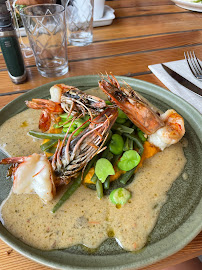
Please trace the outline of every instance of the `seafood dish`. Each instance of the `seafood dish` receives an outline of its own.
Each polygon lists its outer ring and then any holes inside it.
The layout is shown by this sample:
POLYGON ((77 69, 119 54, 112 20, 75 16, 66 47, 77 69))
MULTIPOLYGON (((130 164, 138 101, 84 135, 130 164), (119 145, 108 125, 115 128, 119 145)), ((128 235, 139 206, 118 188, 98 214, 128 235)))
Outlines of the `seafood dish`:
POLYGON ((1 210, 2 219, 5 226, 10 232, 27 244, 43 250, 59 249, 81 244, 90 248, 97 248, 108 238, 114 238, 122 248, 128 251, 136 251, 143 248, 147 242, 148 238, 156 223, 161 209, 167 199, 167 193, 175 180, 183 171, 186 161, 183 150, 186 144, 183 138, 185 131, 184 118, 173 109, 162 112, 153 106, 127 83, 120 83, 113 75, 100 77, 99 87, 108 98, 108 101, 90 93, 84 92, 75 87, 62 84, 53 85, 50 89, 50 99, 33 99, 26 102, 28 110, 21 113, 21 118, 10 119, 9 125, 15 121, 21 121, 28 118, 33 119, 35 129, 37 121, 39 130, 29 130, 29 140, 35 140, 41 151, 31 152, 25 156, 8 157, 1 160, 0 164, 10 164, 9 175, 13 180, 12 190, 8 198, 2 203, 1 210), (172 169, 177 162, 179 167, 172 169), (12 223, 9 217, 12 212, 12 223), (39 122, 37 119, 35 115, 39 115, 39 122), (14 219, 16 224, 12 225, 14 219))

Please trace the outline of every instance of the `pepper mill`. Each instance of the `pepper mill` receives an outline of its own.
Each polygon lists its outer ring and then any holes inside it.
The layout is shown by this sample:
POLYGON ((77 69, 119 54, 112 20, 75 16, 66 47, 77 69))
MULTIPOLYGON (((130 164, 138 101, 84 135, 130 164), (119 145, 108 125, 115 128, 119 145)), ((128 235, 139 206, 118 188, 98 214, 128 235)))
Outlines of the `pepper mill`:
POLYGON ((11 15, 7 8, 5 0, 0 0, 0 43, 1 49, 8 71, 10 77, 13 83, 18 84, 23 83, 26 79, 27 76, 23 58, 20 46, 16 32, 13 26, 12 21, 11 15))

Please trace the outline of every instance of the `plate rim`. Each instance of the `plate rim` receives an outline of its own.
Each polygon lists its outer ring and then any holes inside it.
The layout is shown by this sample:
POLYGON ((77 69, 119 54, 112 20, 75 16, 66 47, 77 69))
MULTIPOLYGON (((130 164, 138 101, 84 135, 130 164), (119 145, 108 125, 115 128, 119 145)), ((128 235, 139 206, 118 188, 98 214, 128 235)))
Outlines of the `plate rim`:
MULTIPOLYGON (((165 93, 167 97, 168 95, 167 102, 175 103, 175 110, 186 112, 182 108, 181 109, 182 104, 186 105, 192 113, 192 122, 195 115, 194 124, 202 135, 202 125, 198 125, 198 120, 195 120, 200 117, 202 124, 202 117, 198 111, 194 107, 178 96, 167 90, 161 87, 151 83, 137 79, 125 77, 126 76, 115 76, 119 80, 126 80, 130 85, 130 82, 135 83, 140 92, 142 90, 147 92, 149 87, 149 94, 155 94, 160 100, 165 99, 165 93), (173 97, 175 97, 175 101, 170 101, 168 100, 173 97)), ((174 249, 168 255, 167 249, 163 250, 160 256, 157 254, 151 258, 150 257, 143 263, 139 262, 131 263, 119 266, 107 266, 99 268, 100 267, 81 267, 84 269, 108 269, 112 270, 123 269, 131 267, 137 268, 146 266, 161 260, 175 253, 180 250, 190 242, 202 230, 202 223, 198 225, 197 230, 191 230, 189 236, 183 244, 176 244, 174 249)), ((32 260, 44 265, 54 268, 63 267, 59 269, 82 269, 79 266, 74 266, 64 265, 60 263, 56 263, 51 261, 47 262, 47 258, 43 258, 39 255, 34 254, 30 251, 26 251, 17 244, 12 242, 11 235, 9 231, 7 236, 2 236, 1 227, 3 226, 1 223, 0 232, 0 238, 24 256, 32 260)), ((51 85, 58 83, 65 83, 72 80, 72 81, 85 79, 94 80, 98 81, 100 77, 97 75, 87 75, 83 76, 76 76, 62 79, 44 84, 33 89, 28 91, 10 102, 0 111, 0 114, 5 111, 11 106, 19 100, 25 100, 26 96, 27 96, 33 93, 39 94, 41 88, 47 87, 47 93, 51 85)), ((193 215, 200 213, 200 209, 202 209, 202 199, 187 220, 182 224, 180 226, 176 231, 172 233, 173 237, 177 233, 179 229, 183 231, 183 226, 186 226, 187 221, 191 220, 193 215)), ((162 243, 166 243, 166 239, 171 236, 169 235, 156 243, 152 244, 153 247, 160 242, 162 243)), ((118 256, 116 255, 105 255, 111 257, 118 256)), ((130 257, 127 255, 123 255, 123 257, 130 257)), ((12 236, 15 240, 17 239, 13 236, 12 236)), ((130 252, 125 254, 131 254, 130 252)), ((97 255, 99 258, 101 257, 97 255)))
POLYGON ((173 2, 178 6, 185 9, 192 10, 190 11, 202 12, 202 3, 197 3, 181 0, 170 0, 173 2))
POLYGON ((186 3, 198 6, 198 5, 201 6, 202 6, 202 1, 201 3, 197 2, 188 1, 180 0, 170 0, 174 2, 179 2, 186 3))

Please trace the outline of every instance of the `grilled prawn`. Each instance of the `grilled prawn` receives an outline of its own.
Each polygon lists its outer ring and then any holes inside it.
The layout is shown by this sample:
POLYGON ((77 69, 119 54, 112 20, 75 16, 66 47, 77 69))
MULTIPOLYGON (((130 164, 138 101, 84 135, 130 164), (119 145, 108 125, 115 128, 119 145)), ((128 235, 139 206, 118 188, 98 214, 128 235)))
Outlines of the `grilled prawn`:
POLYGON ((12 167, 13 183, 13 192, 17 194, 27 194, 36 193, 44 202, 51 201, 55 194, 56 190, 54 182, 54 176, 52 168, 50 163, 45 155, 35 153, 31 155, 26 157, 13 157, 4 159, 0 161, 0 164, 20 164, 16 167, 12 167))
MULTIPOLYGON (((95 155, 102 151, 103 144, 107 138, 108 134, 118 115, 118 111, 117 108, 109 107, 92 120, 86 120, 91 121, 90 125, 74 138, 73 136, 77 129, 71 134, 66 143, 66 138, 68 134, 67 130, 66 136, 62 142, 59 139, 57 148, 51 160, 50 160, 44 155, 35 153, 27 157, 13 157, 4 159, 0 161, 0 164, 18 164, 18 166, 12 168, 13 184, 13 192, 19 194, 26 193, 24 194, 35 193, 45 202, 52 200, 55 194, 56 186, 62 184, 68 184, 72 178, 76 177, 77 175, 95 155)), ((73 122, 76 117, 71 121, 73 122)))
POLYGON ((114 123, 118 115, 118 111, 117 108, 109 107, 101 113, 91 121, 90 125, 85 129, 78 135, 73 139, 73 136, 77 129, 70 135, 65 146, 66 137, 61 143, 59 140, 58 144, 57 149, 52 159, 52 167, 59 178, 64 182, 68 181, 70 177, 75 177, 80 170, 97 154, 101 151, 103 145, 109 133, 109 131, 114 123))
POLYGON ((89 95, 82 91, 77 88, 63 84, 58 84, 51 87, 50 90, 51 100, 41 99, 34 99, 31 101, 26 101, 26 105, 30 108, 35 109, 42 109, 42 111, 39 122, 39 127, 42 131, 46 131, 50 128, 51 122, 51 117, 54 118, 54 115, 60 114, 64 112, 68 113, 68 116, 73 115, 80 115, 80 117, 85 116, 87 113, 92 119, 106 108, 106 104, 105 101, 95 96, 89 95))
POLYGON ((164 114, 160 114, 156 109, 152 108, 146 99, 141 96, 127 84, 121 87, 119 83, 113 75, 108 77, 108 81, 103 77, 99 82, 99 86, 102 91, 107 95, 110 101, 118 106, 130 119, 130 120, 146 134, 148 135, 148 141, 158 147, 163 151, 167 147, 178 142, 183 136, 185 132, 184 123, 183 119, 176 111, 172 110, 167 110, 164 114))

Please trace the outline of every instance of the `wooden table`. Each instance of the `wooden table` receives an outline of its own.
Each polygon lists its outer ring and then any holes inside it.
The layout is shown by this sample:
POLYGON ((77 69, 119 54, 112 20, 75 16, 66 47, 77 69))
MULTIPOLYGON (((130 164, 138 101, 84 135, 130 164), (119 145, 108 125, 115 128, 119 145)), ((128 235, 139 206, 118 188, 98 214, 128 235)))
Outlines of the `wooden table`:
MULTIPOLYGON (((69 46, 68 50, 69 60, 69 73, 59 79, 69 77, 80 75, 84 75, 112 72, 116 75, 122 75, 147 81, 163 87, 165 86, 151 73, 147 65, 183 59, 184 55, 184 51, 195 51, 202 60, 202 14, 179 8, 174 3, 169 0, 116 0, 114 1, 107 1, 107 5, 115 9, 116 18, 110 26, 94 28, 94 42, 90 45, 86 47, 73 47, 69 46)), ((0 104, 1 108, 9 102, 17 97, 33 88, 60 78, 44 78, 38 72, 33 58, 26 59, 26 64, 28 75, 28 80, 25 84, 17 85, 13 84, 9 78, 4 60, 0 52, 0 104)), ((0 240, 0 270, 23 270, 27 269, 32 270, 36 269, 44 270, 49 268, 33 262, 19 254, 0 240)), ((180 251, 172 256, 144 269, 160 269, 183 262, 202 254, 202 232, 193 241, 180 251)))

